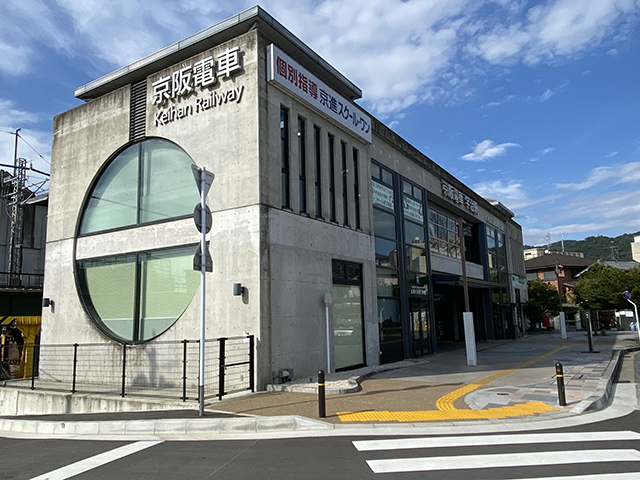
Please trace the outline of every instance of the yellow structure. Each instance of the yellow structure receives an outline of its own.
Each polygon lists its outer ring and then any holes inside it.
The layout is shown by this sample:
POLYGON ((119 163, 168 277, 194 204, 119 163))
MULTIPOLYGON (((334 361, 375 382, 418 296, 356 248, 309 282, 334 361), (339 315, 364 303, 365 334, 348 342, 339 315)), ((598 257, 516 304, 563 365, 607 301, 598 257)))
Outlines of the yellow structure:
MULTIPOLYGON (((40 331, 41 325, 41 316, 7 316, 2 319, 1 326, 13 326, 21 332, 24 341, 20 358, 20 366, 14 378, 31 378, 34 366, 34 357, 36 337, 40 331)), ((5 339, 4 334, 2 338, 3 353, 4 353, 5 339)))

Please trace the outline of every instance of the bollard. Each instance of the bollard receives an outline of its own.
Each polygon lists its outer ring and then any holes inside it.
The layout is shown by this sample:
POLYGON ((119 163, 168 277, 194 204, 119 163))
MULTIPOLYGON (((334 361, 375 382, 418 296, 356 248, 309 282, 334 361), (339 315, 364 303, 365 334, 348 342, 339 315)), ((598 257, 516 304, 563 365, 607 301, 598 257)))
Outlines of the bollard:
POLYGON ((566 406, 565 387, 564 383, 563 368, 562 364, 560 362, 556 362, 555 366, 556 370, 556 374, 558 393, 558 400, 560 406, 566 406))
POLYGON ((319 418, 326 418, 325 394, 325 377, 324 379, 325 372, 321 369, 318 374, 318 396, 319 414, 319 418))

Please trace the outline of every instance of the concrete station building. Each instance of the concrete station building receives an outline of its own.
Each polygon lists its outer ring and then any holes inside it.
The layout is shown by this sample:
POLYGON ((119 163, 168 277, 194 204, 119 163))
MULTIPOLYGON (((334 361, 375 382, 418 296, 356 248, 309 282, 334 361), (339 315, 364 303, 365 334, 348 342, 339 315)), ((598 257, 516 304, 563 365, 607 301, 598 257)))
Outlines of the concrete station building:
MULTIPOLYGON (((199 196, 190 165, 194 164, 216 174, 208 199, 214 223, 208 237, 213 269, 207 276, 206 338, 255 334, 257 388, 278 380, 284 368, 296 377, 314 375, 320 368, 345 369, 412 358, 436 352, 449 342, 463 341, 464 269, 477 341, 517 337, 525 331, 521 305, 527 300, 521 229, 507 207, 481 197, 356 104, 362 91, 258 6, 77 89, 76 96, 86 102, 54 119, 44 296, 53 301, 53 308, 44 308, 42 326, 42 344, 138 343, 142 353, 156 342, 199 338, 200 275, 192 266, 200 235, 191 217, 199 196), (235 282, 245 287, 242 296, 232 295, 235 282)), ((56 359, 42 356, 41 369, 56 359)))

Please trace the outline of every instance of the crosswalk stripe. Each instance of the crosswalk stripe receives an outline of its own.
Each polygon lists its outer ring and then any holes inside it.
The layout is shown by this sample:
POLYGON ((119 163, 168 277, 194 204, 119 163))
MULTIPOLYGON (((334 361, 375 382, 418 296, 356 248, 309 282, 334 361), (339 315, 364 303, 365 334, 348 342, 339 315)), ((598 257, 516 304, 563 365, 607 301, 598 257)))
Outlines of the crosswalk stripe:
POLYGON ((586 450, 543 452, 536 452, 484 455, 476 455, 393 459, 377 460, 368 460, 367 463, 374 473, 392 473, 422 471, 454 470, 486 468, 536 466, 567 464, 613 462, 640 462, 640 452, 633 449, 608 450, 586 450))
POLYGON ((498 445, 556 443, 578 442, 640 440, 640 433, 629 431, 612 431, 608 432, 580 432, 562 433, 498 435, 462 436, 443 437, 411 438, 379 440, 354 441, 353 444, 358 451, 372 451, 429 448, 439 448, 473 446, 489 446, 498 445))
POLYGON ((163 442, 160 440, 158 441, 140 441, 122 446, 85 459, 63 467, 33 478, 30 480, 64 480, 88 471, 127 456, 151 447, 163 442))

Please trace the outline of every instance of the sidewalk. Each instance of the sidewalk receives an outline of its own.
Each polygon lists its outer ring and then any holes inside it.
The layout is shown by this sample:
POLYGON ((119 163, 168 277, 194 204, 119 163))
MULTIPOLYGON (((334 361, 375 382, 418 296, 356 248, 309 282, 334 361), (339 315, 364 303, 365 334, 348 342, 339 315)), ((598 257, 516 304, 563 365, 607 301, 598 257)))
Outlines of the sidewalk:
MULTIPOLYGON (((513 341, 484 342, 478 345, 478 366, 467 366, 464 346, 417 360, 326 375, 326 418, 318 418, 317 378, 299 379, 288 384, 271 386, 269 391, 225 397, 223 401, 207 405, 205 418, 198 417, 197 405, 191 410, 166 410, 64 415, 49 415, 0 418, 0 434, 102 438, 222 438, 242 434, 293 435, 345 434, 383 428, 390 434, 397 428, 436 431, 446 426, 467 426, 459 430, 497 424, 512 429, 516 422, 531 426, 531 422, 546 424, 551 420, 586 421, 584 413, 601 409, 607 404, 622 357, 616 352, 625 349, 637 349, 637 332, 610 332, 605 336, 594 337, 594 351, 589 354, 586 333, 573 331, 565 341, 556 333, 535 334, 513 341), (558 361, 564 365, 567 407, 559 407, 554 365, 558 361)), ((627 392, 626 412, 636 407, 635 385, 622 384, 620 390, 627 392)))
MULTIPOLYGON (((546 333, 530 335, 514 341, 485 342, 478 345, 478 366, 467 366, 465 346, 416 361, 405 361, 390 365, 326 375, 326 423, 358 422, 358 417, 339 415, 345 412, 433 412, 439 410, 492 410, 521 405, 527 402, 542 402, 551 408, 530 415, 541 416, 577 413, 600 408, 606 404, 610 387, 599 384, 608 380, 610 376, 604 377, 614 350, 636 347, 637 334, 633 332, 610 332, 605 336, 594 337, 594 353, 588 353, 587 333, 573 331, 565 341, 558 333, 546 333), (564 366, 567 407, 559 407, 555 370, 557 360, 564 366), (468 390, 468 393, 456 395, 448 408, 443 407, 444 398, 460 390, 468 390)), ((262 416, 297 415, 318 419, 317 378, 297 380, 288 384, 268 386, 270 391, 242 399, 226 401, 216 406, 217 410, 262 416)), ((457 413, 448 417, 437 414, 438 420, 466 418, 457 413)), ((480 418, 505 418, 496 412, 496 416, 475 417, 480 418)), ((368 416, 373 421, 381 421, 379 416, 368 416)), ((417 421, 411 416, 405 416, 407 422, 417 421)), ((390 421, 403 421, 395 418, 390 421)))

